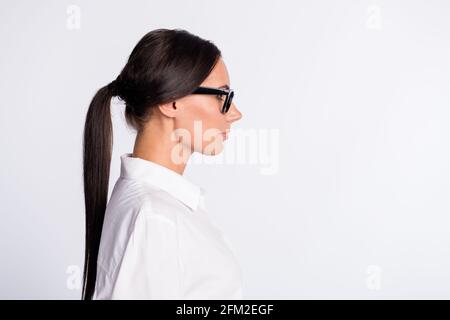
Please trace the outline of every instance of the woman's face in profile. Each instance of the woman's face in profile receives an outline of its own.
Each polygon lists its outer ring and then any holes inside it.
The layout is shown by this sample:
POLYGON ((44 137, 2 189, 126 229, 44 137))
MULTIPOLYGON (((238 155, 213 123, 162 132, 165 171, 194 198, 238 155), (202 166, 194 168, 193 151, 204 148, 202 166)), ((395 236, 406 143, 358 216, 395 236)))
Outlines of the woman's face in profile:
MULTIPOLYGON (((221 110, 225 100, 226 96, 198 94, 191 94, 176 101, 177 111, 177 115, 174 119, 175 123, 175 130, 180 142, 192 152, 196 151, 208 155, 215 155, 219 153, 223 150, 223 143, 231 127, 232 123, 240 119, 242 115, 235 105, 233 101, 227 113, 223 114, 221 110)), ((228 72, 225 64, 221 57, 211 72, 201 85, 202 86, 224 89, 226 89, 226 86, 230 87, 230 82, 228 72)))

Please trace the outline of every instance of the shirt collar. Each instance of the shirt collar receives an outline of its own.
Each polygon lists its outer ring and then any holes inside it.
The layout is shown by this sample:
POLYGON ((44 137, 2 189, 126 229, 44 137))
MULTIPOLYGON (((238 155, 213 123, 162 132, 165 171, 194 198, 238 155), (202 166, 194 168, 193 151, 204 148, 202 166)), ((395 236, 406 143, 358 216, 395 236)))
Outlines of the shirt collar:
POLYGON ((121 168, 120 177, 129 178, 142 181, 165 191, 188 206, 193 211, 197 210, 198 206, 203 204, 203 198, 205 191, 203 188, 192 183, 183 176, 174 171, 154 162, 135 157, 132 157, 132 153, 126 153, 121 156, 121 168))

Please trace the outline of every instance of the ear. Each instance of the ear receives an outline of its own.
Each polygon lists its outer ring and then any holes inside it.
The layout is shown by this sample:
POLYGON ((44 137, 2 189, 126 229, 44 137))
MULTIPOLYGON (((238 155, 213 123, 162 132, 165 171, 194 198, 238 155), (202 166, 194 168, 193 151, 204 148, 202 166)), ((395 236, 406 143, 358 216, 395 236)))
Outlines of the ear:
POLYGON ((177 105, 176 106, 176 101, 174 101, 169 103, 163 104, 158 106, 160 111, 166 116, 172 118, 176 116, 177 114, 178 109, 179 109, 177 105))

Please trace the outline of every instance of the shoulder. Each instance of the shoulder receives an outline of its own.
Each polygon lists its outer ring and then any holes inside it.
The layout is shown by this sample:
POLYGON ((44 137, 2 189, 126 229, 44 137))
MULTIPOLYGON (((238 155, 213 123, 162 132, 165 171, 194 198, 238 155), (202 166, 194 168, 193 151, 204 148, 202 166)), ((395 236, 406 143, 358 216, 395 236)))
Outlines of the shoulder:
POLYGON ((137 253, 137 258, 142 260, 141 254, 147 254, 151 252, 154 255, 165 255, 172 254, 178 251, 178 240, 180 235, 179 220, 176 212, 172 210, 164 210, 161 205, 161 201, 158 197, 157 193, 152 193, 142 200, 138 208, 135 213, 134 222, 130 232, 130 236, 127 247, 127 251, 137 253))
POLYGON ((183 214, 182 211, 184 208, 177 203, 177 201, 164 191, 155 189, 156 190, 150 190, 144 195, 141 198, 137 209, 138 219, 144 219, 153 223, 166 224, 173 227, 177 227, 180 213, 183 214))
POLYGON ((189 213, 189 209, 182 203, 176 199, 164 190, 158 189, 149 188, 145 194, 141 197, 139 205, 139 212, 146 217, 152 219, 158 219, 169 222, 176 225, 182 216, 189 213))
POLYGON ((110 210, 114 211, 127 212, 131 211, 140 214, 153 217, 157 216, 165 218, 175 222, 177 215, 186 213, 189 209, 180 202, 165 191, 157 187, 137 181, 123 178, 118 180, 114 188, 108 205, 110 210))

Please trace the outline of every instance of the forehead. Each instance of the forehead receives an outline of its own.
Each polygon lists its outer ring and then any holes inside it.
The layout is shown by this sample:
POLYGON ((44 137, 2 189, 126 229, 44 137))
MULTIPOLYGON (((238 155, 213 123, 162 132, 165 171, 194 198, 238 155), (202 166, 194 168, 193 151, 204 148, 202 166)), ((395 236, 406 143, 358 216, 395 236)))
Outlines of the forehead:
POLYGON ((230 85, 230 81, 228 71, 226 66, 222 58, 220 58, 209 75, 208 76, 201 85, 216 87, 218 87, 224 85, 230 85))

